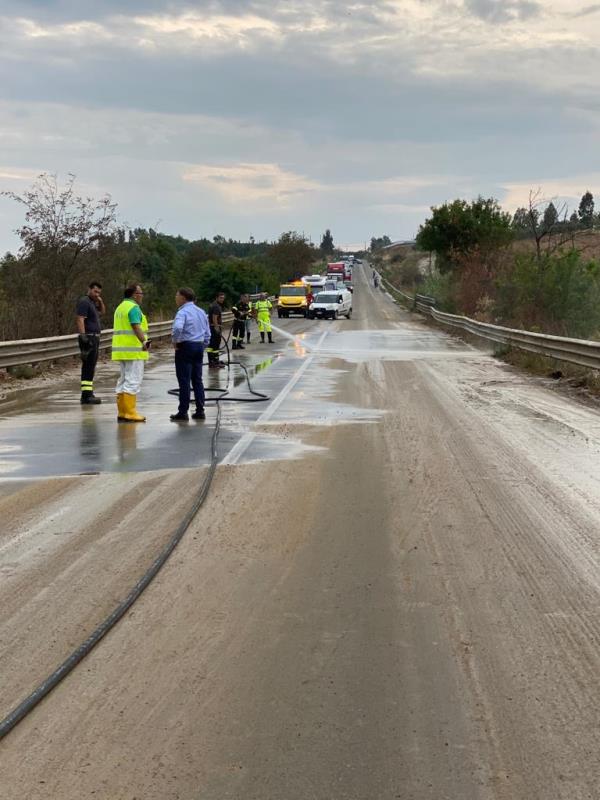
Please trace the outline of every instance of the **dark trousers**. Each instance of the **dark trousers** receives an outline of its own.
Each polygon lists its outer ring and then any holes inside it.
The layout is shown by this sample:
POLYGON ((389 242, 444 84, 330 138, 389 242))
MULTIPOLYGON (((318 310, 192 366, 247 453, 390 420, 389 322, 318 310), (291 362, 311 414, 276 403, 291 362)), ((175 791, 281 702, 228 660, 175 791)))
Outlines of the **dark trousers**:
POLYGON ((99 351, 100 336, 96 336, 88 335, 89 348, 84 358, 82 352, 81 385, 81 389, 82 393, 91 394, 93 391, 93 382, 99 351))
POLYGON ((210 325, 210 331, 211 333, 209 345, 207 349, 209 363, 218 363, 219 359, 219 348, 221 340, 221 331, 210 325))
POLYGON ((201 342, 188 342, 178 343, 175 353, 175 362, 176 374, 179 386, 179 406, 178 413, 187 414, 190 403, 190 384, 193 388, 197 411, 204 407, 205 399, 202 377, 202 368, 204 347, 201 342))
POLYGON ((246 324, 245 320, 238 319, 234 319, 232 330, 232 340, 234 345, 237 345, 239 343, 243 343, 245 337, 246 329, 246 324))

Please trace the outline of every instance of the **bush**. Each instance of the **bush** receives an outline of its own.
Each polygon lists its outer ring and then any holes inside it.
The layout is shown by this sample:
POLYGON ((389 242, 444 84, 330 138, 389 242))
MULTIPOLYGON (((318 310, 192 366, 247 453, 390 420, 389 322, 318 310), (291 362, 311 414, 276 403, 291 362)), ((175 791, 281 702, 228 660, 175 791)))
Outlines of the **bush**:
POLYGON ((576 249, 543 256, 539 262, 534 254, 520 254, 515 259, 513 268, 497 279, 496 315, 519 327, 534 328, 547 332, 580 338, 596 336, 600 330, 600 264, 594 260, 586 259, 576 249))

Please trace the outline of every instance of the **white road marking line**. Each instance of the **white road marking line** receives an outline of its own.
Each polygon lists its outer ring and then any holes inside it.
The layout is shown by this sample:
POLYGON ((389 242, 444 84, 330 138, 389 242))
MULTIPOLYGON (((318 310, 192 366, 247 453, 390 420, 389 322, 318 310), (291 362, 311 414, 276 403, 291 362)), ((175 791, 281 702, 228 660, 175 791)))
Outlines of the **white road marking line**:
MULTIPOLYGON (((254 423, 255 426, 265 422, 269 421, 309 367, 318 353, 321 345, 330 331, 325 331, 320 338, 312 353, 304 362, 295 374, 290 379, 283 389, 254 423)), ((245 434, 234 446, 228 454, 220 463, 222 465, 234 465, 238 463, 243 455, 257 436, 257 431, 252 431, 245 434)))

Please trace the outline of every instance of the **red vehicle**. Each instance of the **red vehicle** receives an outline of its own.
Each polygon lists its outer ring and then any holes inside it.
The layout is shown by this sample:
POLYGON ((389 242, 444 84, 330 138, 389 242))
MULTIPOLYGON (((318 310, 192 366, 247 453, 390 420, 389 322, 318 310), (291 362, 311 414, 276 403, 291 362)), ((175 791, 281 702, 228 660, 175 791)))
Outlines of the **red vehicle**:
POLYGON ((345 280, 351 280, 351 274, 346 263, 342 261, 343 262, 333 262, 327 264, 327 276, 337 277, 342 282, 345 280))

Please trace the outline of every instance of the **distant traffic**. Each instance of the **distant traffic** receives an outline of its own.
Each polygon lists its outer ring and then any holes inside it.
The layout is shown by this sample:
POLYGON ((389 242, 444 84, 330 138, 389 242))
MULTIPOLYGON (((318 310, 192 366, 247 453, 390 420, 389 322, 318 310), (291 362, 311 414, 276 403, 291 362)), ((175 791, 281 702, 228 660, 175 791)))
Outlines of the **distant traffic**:
POLYGON ((363 262, 349 255, 337 262, 328 263, 324 274, 306 275, 297 280, 282 284, 276 299, 278 318, 286 318, 294 314, 310 319, 321 318, 336 319, 342 315, 350 319, 352 314, 353 268, 363 262))

